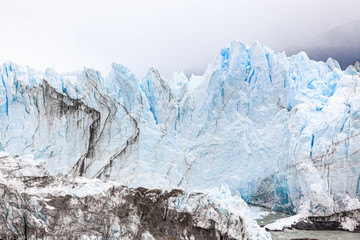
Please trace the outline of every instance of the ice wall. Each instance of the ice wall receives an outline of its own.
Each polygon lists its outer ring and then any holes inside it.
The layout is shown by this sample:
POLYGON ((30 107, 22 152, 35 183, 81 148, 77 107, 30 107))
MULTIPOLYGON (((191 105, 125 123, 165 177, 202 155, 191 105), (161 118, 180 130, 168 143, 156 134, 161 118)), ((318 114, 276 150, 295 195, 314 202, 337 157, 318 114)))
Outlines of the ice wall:
POLYGON ((202 189, 227 184, 233 193, 240 194, 246 201, 283 211, 296 212, 302 204, 309 203, 314 215, 326 215, 335 211, 334 202, 346 197, 360 198, 360 177, 359 70, 357 65, 349 67, 343 72, 335 60, 330 59, 325 63, 310 60, 304 52, 288 57, 256 42, 249 46, 239 42, 232 42, 229 47, 221 49, 214 62, 210 64, 203 76, 193 76, 189 79, 182 73, 176 73, 171 81, 162 78, 157 69, 150 69, 143 79, 139 79, 124 66, 113 64, 111 73, 105 78, 97 71, 86 69, 76 78, 68 78, 49 70, 41 77, 32 70, 6 62, 1 69, 0 100, 0 146, 13 155, 30 153, 47 161, 47 169, 53 173, 67 173, 94 178, 118 180, 130 186, 159 187, 166 189, 176 187, 187 189, 202 189))

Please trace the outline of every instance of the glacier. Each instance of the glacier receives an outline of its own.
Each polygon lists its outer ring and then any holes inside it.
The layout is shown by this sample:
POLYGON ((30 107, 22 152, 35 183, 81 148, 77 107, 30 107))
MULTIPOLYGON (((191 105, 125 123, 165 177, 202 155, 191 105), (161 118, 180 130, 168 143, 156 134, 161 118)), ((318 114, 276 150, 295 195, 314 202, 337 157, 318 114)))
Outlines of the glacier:
POLYGON ((151 68, 143 78, 138 78, 127 67, 113 63, 111 72, 105 77, 98 71, 85 68, 78 76, 68 77, 48 68, 42 75, 30 68, 7 62, 0 68, 0 149, 14 156, 32 154, 35 159, 45 159, 44 167, 53 175, 64 174, 75 177, 83 177, 118 181, 129 187, 139 187, 168 189, 200 190, 227 185, 233 194, 237 194, 249 203, 291 213, 299 213, 306 205, 310 216, 324 216, 353 209, 356 205, 342 204, 341 199, 360 199, 360 63, 342 70, 336 61, 330 58, 325 62, 310 60, 304 51, 289 57, 257 42, 248 45, 235 41, 227 47, 220 50, 216 58, 208 67, 203 76, 186 77, 184 73, 175 73, 171 80, 164 79, 156 69, 151 68))
POLYGON ((84 240, 93 239, 119 239, 126 240, 139 239, 143 240, 166 239, 180 239, 184 240, 195 239, 257 239, 262 240, 271 239, 270 235, 251 218, 248 206, 239 196, 231 196, 229 188, 225 187, 209 189, 204 192, 196 192, 186 193, 178 188, 168 192, 157 189, 135 188, 130 188, 123 186, 117 182, 66 176, 51 176, 44 167, 45 161, 37 160, 31 155, 12 157, 4 152, 0 152, 0 193, 1 199, 0 206, 0 239, 80 239, 84 240))

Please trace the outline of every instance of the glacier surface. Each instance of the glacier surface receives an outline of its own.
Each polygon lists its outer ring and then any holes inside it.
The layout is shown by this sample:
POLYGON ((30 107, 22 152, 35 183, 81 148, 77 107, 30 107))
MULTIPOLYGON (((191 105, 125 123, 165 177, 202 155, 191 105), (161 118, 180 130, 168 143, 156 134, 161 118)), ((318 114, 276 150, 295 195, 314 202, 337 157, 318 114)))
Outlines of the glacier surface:
POLYGON ((113 63, 111 72, 105 78, 98 71, 86 69, 76 77, 66 77, 49 69, 42 75, 28 67, 24 68, 8 61, 0 69, 0 149, 14 155, 33 154, 35 159, 45 159, 45 168, 51 173, 119 181, 127 186, 169 189, 179 187, 188 190, 200 190, 228 184, 232 193, 241 195, 247 202, 291 213, 298 213, 306 204, 311 215, 327 215, 352 208, 346 204, 338 204, 341 199, 360 199, 360 65, 350 66, 343 71, 335 60, 330 59, 326 62, 311 61, 304 52, 288 57, 256 42, 248 46, 236 41, 220 51, 213 63, 209 65, 203 76, 186 77, 183 73, 175 73, 172 80, 163 79, 156 69, 151 68, 142 79, 137 78, 127 67, 113 63))

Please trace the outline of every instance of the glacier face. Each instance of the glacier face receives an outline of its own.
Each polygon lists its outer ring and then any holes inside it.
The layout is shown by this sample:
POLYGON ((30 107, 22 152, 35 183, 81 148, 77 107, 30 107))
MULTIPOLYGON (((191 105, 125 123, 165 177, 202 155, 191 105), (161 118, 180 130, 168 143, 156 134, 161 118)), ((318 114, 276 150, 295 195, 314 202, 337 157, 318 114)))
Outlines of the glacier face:
POLYGON ((339 210, 336 199, 348 198, 360 198, 360 161, 359 88, 360 76, 358 64, 342 71, 335 60, 329 59, 326 63, 311 61, 304 52, 288 57, 256 42, 249 46, 234 41, 229 47, 221 50, 213 63, 209 65, 203 76, 192 76, 189 80, 183 73, 175 74, 171 81, 164 80, 156 69, 150 69, 143 79, 139 79, 124 66, 113 64, 111 72, 104 79, 98 71, 86 69, 76 78, 63 76, 49 69, 41 76, 28 67, 24 68, 12 63, 6 63, 1 67, 0 102, 0 148, 12 154, 33 154, 36 159, 46 159, 46 169, 54 174, 60 173, 95 178, 117 180, 126 185, 168 189, 175 187, 200 190, 215 186, 228 185, 233 193, 238 193, 248 202, 283 211, 298 212, 302 205, 309 204, 312 215, 327 215, 339 210))

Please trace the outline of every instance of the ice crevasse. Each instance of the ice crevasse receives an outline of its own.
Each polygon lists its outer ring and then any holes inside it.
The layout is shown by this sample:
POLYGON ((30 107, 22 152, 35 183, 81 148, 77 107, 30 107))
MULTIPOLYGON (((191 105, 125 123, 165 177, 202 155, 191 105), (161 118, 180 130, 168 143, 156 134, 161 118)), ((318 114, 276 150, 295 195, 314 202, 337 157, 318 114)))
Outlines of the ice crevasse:
POLYGON ((304 52, 288 57, 256 42, 248 45, 235 41, 226 48, 222 49, 203 75, 188 78, 182 73, 175 73, 172 80, 165 80, 156 69, 151 68, 142 79, 137 78, 127 67, 113 63, 111 72, 105 77, 98 71, 86 69, 76 77, 67 77, 49 69, 42 75, 28 67, 24 68, 11 62, 4 63, 0 70, 0 149, 14 155, 32 154, 37 159, 45 159, 48 172, 120 181, 128 186, 170 189, 176 187, 201 190, 216 186, 228 185, 233 194, 241 195, 247 202, 278 210, 296 213, 306 203, 313 215, 326 215, 355 208, 360 197, 360 65, 350 66, 343 71, 335 60, 330 59, 326 62, 317 62, 309 59, 304 52), (343 199, 353 199, 350 204, 343 199))

